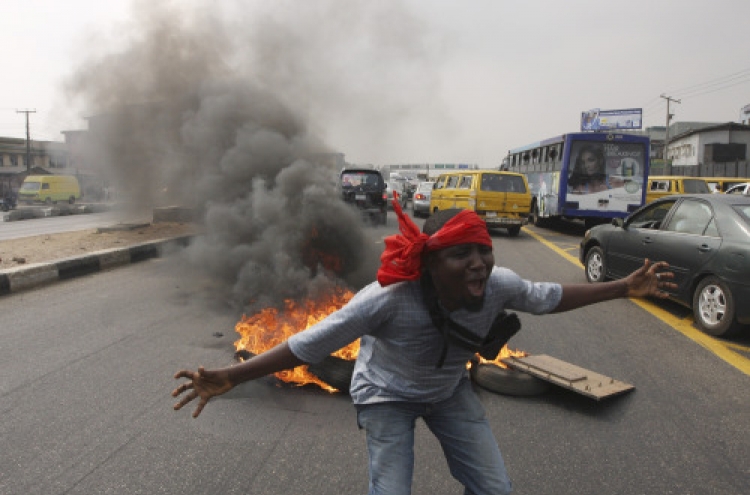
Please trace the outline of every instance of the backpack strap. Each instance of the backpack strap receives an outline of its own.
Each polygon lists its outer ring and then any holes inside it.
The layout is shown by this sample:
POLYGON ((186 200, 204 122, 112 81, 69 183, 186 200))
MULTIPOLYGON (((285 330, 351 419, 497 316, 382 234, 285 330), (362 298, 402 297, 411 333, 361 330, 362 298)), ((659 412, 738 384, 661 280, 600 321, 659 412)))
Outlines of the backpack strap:
POLYGON ((435 328, 439 331, 443 339, 443 346, 436 367, 441 369, 446 358, 449 344, 454 345, 479 354, 485 359, 494 360, 508 340, 520 330, 521 326, 520 320, 516 314, 503 311, 496 316, 486 338, 482 338, 467 328, 452 320, 440 305, 437 296, 434 286, 429 276, 422 276, 421 281, 423 299, 435 328))

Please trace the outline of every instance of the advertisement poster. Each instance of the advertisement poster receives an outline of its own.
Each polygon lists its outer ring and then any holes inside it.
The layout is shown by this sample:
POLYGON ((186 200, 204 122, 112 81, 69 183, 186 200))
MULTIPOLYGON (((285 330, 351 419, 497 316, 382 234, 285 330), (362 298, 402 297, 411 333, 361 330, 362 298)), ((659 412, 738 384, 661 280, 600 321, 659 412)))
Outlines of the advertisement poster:
POLYGON ((643 145, 632 143, 611 143, 576 141, 571 147, 569 174, 567 180, 567 201, 577 201, 580 209, 627 211, 628 205, 640 205, 644 180, 645 149, 643 145))
POLYGON ((581 122, 581 131, 631 130, 642 129, 642 108, 633 108, 635 109, 611 110, 607 110, 593 109, 582 113, 581 122))

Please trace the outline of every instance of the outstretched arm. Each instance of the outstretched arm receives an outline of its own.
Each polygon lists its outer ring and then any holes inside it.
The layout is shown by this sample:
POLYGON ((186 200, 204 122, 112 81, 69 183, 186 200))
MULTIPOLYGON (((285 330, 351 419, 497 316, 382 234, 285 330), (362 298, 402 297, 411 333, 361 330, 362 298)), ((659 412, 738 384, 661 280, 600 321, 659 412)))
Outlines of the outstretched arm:
POLYGON ((189 380, 176 388, 172 393, 172 397, 177 397, 189 390, 174 406, 174 410, 178 410, 196 398, 201 397, 192 415, 195 418, 199 416, 205 406, 211 398, 226 393, 238 384, 255 379, 280 371, 296 367, 305 363, 296 357, 291 351, 288 344, 284 342, 266 352, 253 357, 237 365, 213 370, 207 370, 201 365, 197 371, 181 370, 174 375, 174 379, 185 378, 189 380))
POLYGON ((665 262, 652 263, 646 258, 644 265, 623 279, 597 284, 564 284, 560 303, 553 311, 553 313, 562 312, 588 305, 613 299, 625 297, 648 297, 667 298, 668 294, 665 290, 677 289, 677 285, 669 281, 675 276, 671 271, 665 271, 669 265, 665 262))

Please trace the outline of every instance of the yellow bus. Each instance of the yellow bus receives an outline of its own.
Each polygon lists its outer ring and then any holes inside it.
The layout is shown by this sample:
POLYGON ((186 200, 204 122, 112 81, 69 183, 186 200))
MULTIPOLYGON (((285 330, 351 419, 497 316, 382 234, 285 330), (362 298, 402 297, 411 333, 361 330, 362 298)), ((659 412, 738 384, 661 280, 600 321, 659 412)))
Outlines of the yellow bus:
POLYGON ((711 192, 705 179, 701 177, 681 176, 650 176, 648 182, 648 187, 646 197, 646 203, 649 203, 661 197, 674 194, 695 193, 709 193, 711 192))

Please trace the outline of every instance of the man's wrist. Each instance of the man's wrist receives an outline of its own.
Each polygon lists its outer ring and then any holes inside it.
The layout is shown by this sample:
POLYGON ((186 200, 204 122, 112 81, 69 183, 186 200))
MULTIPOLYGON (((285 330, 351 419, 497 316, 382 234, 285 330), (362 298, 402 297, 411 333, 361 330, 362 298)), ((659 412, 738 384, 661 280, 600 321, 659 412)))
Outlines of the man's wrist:
POLYGON ((629 292, 630 292, 628 283, 627 283, 626 279, 622 279, 618 281, 621 285, 620 291, 620 295, 619 297, 625 298, 629 297, 629 292))

